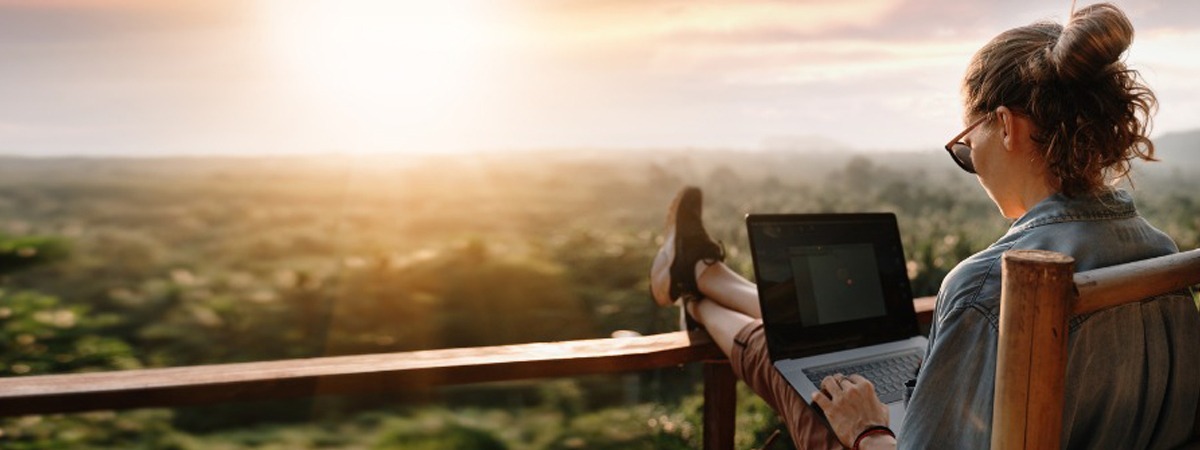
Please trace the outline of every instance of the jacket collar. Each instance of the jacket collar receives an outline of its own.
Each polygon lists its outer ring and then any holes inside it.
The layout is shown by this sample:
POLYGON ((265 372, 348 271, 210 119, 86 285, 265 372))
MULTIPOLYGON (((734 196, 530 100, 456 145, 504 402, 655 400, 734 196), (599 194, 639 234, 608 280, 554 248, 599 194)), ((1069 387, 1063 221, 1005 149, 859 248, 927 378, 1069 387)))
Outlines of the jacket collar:
POLYGON ((1072 197, 1068 197, 1060 193, 1056 193, 1042 200, 1013 223, 1007 234, 1022 232, 1031 228, 1047 224, 1072 221, 1127 218, 1136 216, 1136 211, 1131 194, 1121 189, 1106 189, 1099 192, 1072 197))

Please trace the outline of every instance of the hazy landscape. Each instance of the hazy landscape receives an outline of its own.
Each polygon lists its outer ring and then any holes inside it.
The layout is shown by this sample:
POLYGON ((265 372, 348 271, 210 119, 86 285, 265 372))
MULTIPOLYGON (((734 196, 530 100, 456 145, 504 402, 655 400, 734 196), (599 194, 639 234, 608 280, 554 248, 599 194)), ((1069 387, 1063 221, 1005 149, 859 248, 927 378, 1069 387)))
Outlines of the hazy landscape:
MULTIPOLYGON (((660 243, 667 204, 681 186, 702 187, 708 230, 723 242, 733 269, 751 274, 743 217, 748 213, 892 211, 897 215, 915 296, 933 295, 956 263, 996 241, 1009 227, 973 176, 960 171, 940 146, 965 125, 962 79, 977 51, 1006 30, 1039 21, 1066 24, 1090 2, 951 0, 660 1, 122 0, 0 0, 0 324, 0 378, 154 368, 610 337, 620 331, 653 334, 677 330, 678 308, 656 308, 648 291, 648 269, 660 243)), ((0 417, 0 449, 118 448, 123 449, 689 449, 701 446, 702 369, 697 364, 638 373, 456 386, 371 396, 337 396, 179 408, 0 417)), ((1200 64, 1200 3, 1186 0, 1112 0, 1132 22, 1137 39, 1117 57, 1156 93, 1153 122, 1160 163, 1136 164, 1132 191, 1144 216, 1189 250, 1200 246, 1200 64)), ((759 449, 779 424, 765 404, 745 389, 738 394, 736 449, 759 449)))
MULTIPOLYGON (((602 337, 622 329, 648 334, 675 330, 677 311, 654 308, 647 290, 649 264, 658 244, 666 205, 678 187, 692 183, 705 189, 708 229, 726 245, 732 267, 750 274, 742 217, 749 212, 889 211, 898 214, 915 295, 933 295, 949 268, 999 237, 1007 226, 972 176, 960 172, 940 149, 907 153, 858 154, 838 149, 810 150, 783 142, 757 152, 708 149, 525 152, 408 157, 354 156, 155 158, 0 158, 0 362, 0 376, 143 368, 602 337)), ((699 372, 690 367, 635 374, 485 385, 367 398, 343 397, 192 408, 24 417, 0 420, 0 446, 7 448, 111 447, 132 448, 695 448, 699 442, 699 372)), ((1158 138, 1162 163, 1138 164, 1134 193, 1143 214, 1187 250, 1200 246, 1200 131, 1158 138)), ((777 424, 767 407, 744 391, 740 394, 738 448, 758 447, 777 424)))

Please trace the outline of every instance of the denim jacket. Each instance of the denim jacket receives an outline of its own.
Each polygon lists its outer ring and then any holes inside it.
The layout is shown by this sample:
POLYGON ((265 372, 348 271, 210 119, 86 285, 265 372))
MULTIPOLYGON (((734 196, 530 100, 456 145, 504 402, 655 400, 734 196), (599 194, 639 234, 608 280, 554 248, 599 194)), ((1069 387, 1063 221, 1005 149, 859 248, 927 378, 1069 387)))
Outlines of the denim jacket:
MULTIPOLYGON (((1034 206, 993 245, 961 262, 945 279, 939 292, 926 358, 910 400, 899 442, 902 448, 961 449, 987 448, 990 444, 998 328, 1002 254, 1009 249, 1041 249, 1068 254, 1075 259, 1077 272, 1169 254, 1178 251, 1173 241, 1138 215, 1129 194, 1118 189, 1091 196, 1068 198, 1057 193, 1034 206)), ((1170 448, 1186 442, 1193 426, 1200 387, 1200 315, 1192 297, 1181 293, 1070 318, 1063 438, 1064 448, 1170 448)))

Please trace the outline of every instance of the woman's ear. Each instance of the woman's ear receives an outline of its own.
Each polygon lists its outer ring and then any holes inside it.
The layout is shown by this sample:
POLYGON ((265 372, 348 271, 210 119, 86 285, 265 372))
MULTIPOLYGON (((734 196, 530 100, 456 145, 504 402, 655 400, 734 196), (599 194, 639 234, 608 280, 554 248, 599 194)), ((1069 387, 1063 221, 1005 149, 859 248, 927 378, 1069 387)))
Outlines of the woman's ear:
POLYGON ((996 109, 996 113, 1001 125, 1002 139, 1003 144, 1007 150, 1014 150, 1018 144, 1019 133, 1023 127, 1021 123, 1019 123, 1018 118, 1010 109, 1005 106, 1001 106, 996 109))

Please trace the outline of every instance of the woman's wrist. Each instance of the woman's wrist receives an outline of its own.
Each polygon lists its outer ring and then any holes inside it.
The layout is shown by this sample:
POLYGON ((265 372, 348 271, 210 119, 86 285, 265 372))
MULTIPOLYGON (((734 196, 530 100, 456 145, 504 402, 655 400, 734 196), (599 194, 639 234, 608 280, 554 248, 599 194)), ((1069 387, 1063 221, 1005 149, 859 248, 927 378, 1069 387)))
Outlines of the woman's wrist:
POLYGON ((869 436, 865 436, 859 443, 858 450, 870 450, 895 449, 897 445, 896 439, 890 435, 886 434, 874 434, 869 436))
POLYGON ((858 434, 852 446, 852 450, 865 450, 895 448, 896 445, 895 434, 891 429, 886 426, 880 425, 874 425, 868 427, 858 434))

